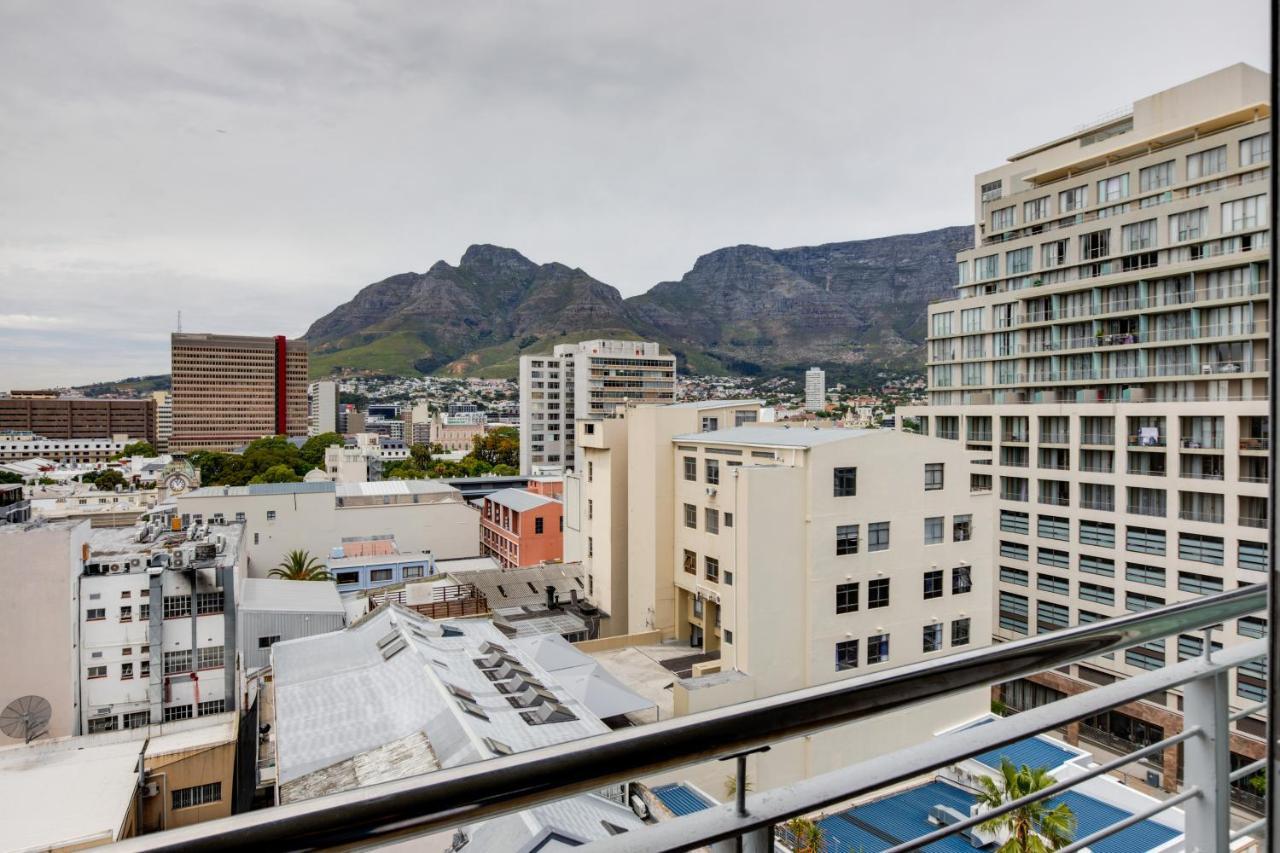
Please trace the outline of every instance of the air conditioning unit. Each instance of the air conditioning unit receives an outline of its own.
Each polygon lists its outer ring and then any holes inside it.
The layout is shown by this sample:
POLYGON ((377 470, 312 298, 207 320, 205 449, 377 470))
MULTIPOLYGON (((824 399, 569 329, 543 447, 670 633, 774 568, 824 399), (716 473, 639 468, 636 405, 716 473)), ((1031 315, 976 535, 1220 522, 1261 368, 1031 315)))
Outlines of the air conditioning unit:
POLYGON ((110 565, 110 574, 118 574, 122 572, 122 568, 121 564, 116 563, 110 565))
POLYGON ((142 796, 146 798, 156 797, 159 793, 159 783, 155 782, 147 782, 142 787, 142 796))
POLYGON ((707 487, 706 492, 707 496, 711 497, 715 497, 717 494, 717 489, 713 487, 707 487))

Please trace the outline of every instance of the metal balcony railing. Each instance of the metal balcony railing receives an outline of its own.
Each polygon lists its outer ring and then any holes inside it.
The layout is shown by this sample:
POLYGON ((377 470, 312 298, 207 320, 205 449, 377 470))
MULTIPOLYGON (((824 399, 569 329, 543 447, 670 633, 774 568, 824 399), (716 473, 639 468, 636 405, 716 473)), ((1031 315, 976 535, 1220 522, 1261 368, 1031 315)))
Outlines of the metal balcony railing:
POLYGON ((1228 774, 1229 725, 1263 706, 1230 711, 1227 695, 1228 670, 1266 655, 1267 640, 1255 640, 1210 653, 982 725, 953 731, 902 749, 781 788, 749 794, 745 782, 745 755, 776 743, 975 688, 999 683, 1254 613, 1265 606, 1266 592, 1259 584, 1113 619, 646 725, 553 746, 128 840, 121 850, 218 851, 237 848, 301 849, 382 844, 469 824, 558 799, 716 759, 735 759, 739 768, 736 802, 637 829, 584 847, 588 851, 687 850, 738 838, 742 849, 771 850, 776 827, 788 820, 940 770, 945 776, 957 762, 1162 690, 1181 688, 1185 721, 1183 731, 995 810, 968 817, 914 839, 902 839, 893 851, 912 850, 962 831, 1033 800, 1053 796, 1165 748, 1183 743, 1185 784, 1180 792, 1119 822, 1072 841, 1066 851, 1080 850, 1137 822, 1179 806, 1185 810, 1186 849, 1225 850, 1232 840, 1259 831, 1263 822, 1230 832, 1230 784, 1266 765, 1264 759, 1228 774))

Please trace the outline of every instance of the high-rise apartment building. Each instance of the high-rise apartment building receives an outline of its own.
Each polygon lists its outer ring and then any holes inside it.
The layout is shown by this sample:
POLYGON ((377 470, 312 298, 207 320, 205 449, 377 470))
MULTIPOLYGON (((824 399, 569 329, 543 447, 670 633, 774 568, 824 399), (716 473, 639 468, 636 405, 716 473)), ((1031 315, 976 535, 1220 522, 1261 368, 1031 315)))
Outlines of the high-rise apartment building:
POLYGON ((826 382, 825 371, 815 366, 808 369, 805 375, 805 408, 811 411, 819 411, 825 409, 826 401, 826 382))
POLYGON ((306 341, 288 340, 283 336, 269 337, 176 333, 172 334, 173 435, 169 446, 175 450, 211 449, 228 450, 267 435, 305 436, 307 432, 308 412, 307 384, 308 356, 306 341))
MULTIPOLYGON (((1252 67, 1236 65, 1135 102, 1131 112, 1020 153, 975 179, 975 243, 960 254, 956 297, 929 306, 928 406, 901 410, 906 425, 973 450, 975 484, 993 490, 998 514, 991 547, 998 570, 996 639, 1010 639, 1102 619, 1267 580, 1268 304, 1272 286, 1267 214, 1269 77, 1252 67)), ((1197 633, 1159 641, 1004 686, 1004 702, 1022 709, 1201 653, 1205 639, 1197 633)), ((1147 743, 1181 730, 1181 698, 1173 691, 1122 706, 1090 722, 1109 736, 1147 743)), ((1232 725, 1232 760, 1239 764, 1264 755, 1263 720, 1248 715, 1232 725)), ((1234 710, 1264 698, 1263 664, 1254 662, 1231 674, 1230 695, 1234 710)), ((1211 641, 1226 644, 1263 635, 1266 620, 1250 617, 1225 625, 1211 641)), ((1163 784, 1176 784, 1177 749, 1165 750, 1163 784)))
POLYGON ((172 394, 167 391, 157 391, 152 393, 152 397, 155 402, 156 410, 156 440, 154 446, 159 452, 167 452, 173 429, 172 394))
POLYGON ((606 414, 619 404, 661 404, 674 402, 676 363, 675 355, 661 355, 658 343, 614 340, 592 340, 555 346, 551 355, 521 356, 519 378, 520 394, 521 474, 572 470, 575 464, 574 420, 606 414))
POLYGON ((329 380, 322 380, 308 384, 308 411, 307 434, 311 436, 337 431, 338 396, 336 382, 329 380))
POLYGON ((8 397, 0 398, 0 432, 31 433, 49 439, 104 439, 116 435, 127 435, 131 440, 157 443, 157 422, 156 405, 153 399, 68 397, 53 391, 15 391, 8 397))

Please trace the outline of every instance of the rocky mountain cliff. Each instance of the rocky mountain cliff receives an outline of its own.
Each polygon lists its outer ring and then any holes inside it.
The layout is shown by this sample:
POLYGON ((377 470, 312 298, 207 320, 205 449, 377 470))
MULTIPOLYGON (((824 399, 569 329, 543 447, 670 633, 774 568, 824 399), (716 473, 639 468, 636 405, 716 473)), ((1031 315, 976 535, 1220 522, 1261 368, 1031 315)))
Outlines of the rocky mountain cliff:
POLYGON ((972 236, 968 227, 954 227, 916 234, 778 250, 746 245, 721 249, 701 257, 679 282, 661 282, 644 294, 624 300, 615 288, 559 263, 537 265, 512 249, 485 245, 470 247, 456 267, 439 261, 425 273, 404 273, 365 287, 353 299, 313 323, 305 336, 312 345, 314 373, 341 369, 512 376, 520 352, 546 352, 554 343, 596 336, 656 339, 680 355, 688 371, 743 373, 789 371, 820 363, 838 376, 853 376, 884 367, 898 372, 922 365, 926 302, 950 293, 954 280, 954 256, 972 236))

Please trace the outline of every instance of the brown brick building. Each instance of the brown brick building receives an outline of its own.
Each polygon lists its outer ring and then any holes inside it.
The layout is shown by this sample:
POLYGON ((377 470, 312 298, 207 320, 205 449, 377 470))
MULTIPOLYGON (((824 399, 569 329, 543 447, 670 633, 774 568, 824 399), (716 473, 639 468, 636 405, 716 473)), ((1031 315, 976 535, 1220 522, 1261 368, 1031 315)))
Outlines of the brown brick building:
POLYGON ((171 340, 173 433, 168 446, 174 450, 214 449, 228 450, 269 435, 306 436, 308 416, 308 353, 305 341, 287 340, 284 336, 268 337, 175 333, 171 340))
POLYGON ((131 439, 156 443, 156 404, 154 399, 94 398, 76 398, 58 397, 55 392, 31 392, 15 391, 12 397, 0 399, 0 431, 29 431, 49 439, 75 439, 106 438, 126 433, 131 439))

